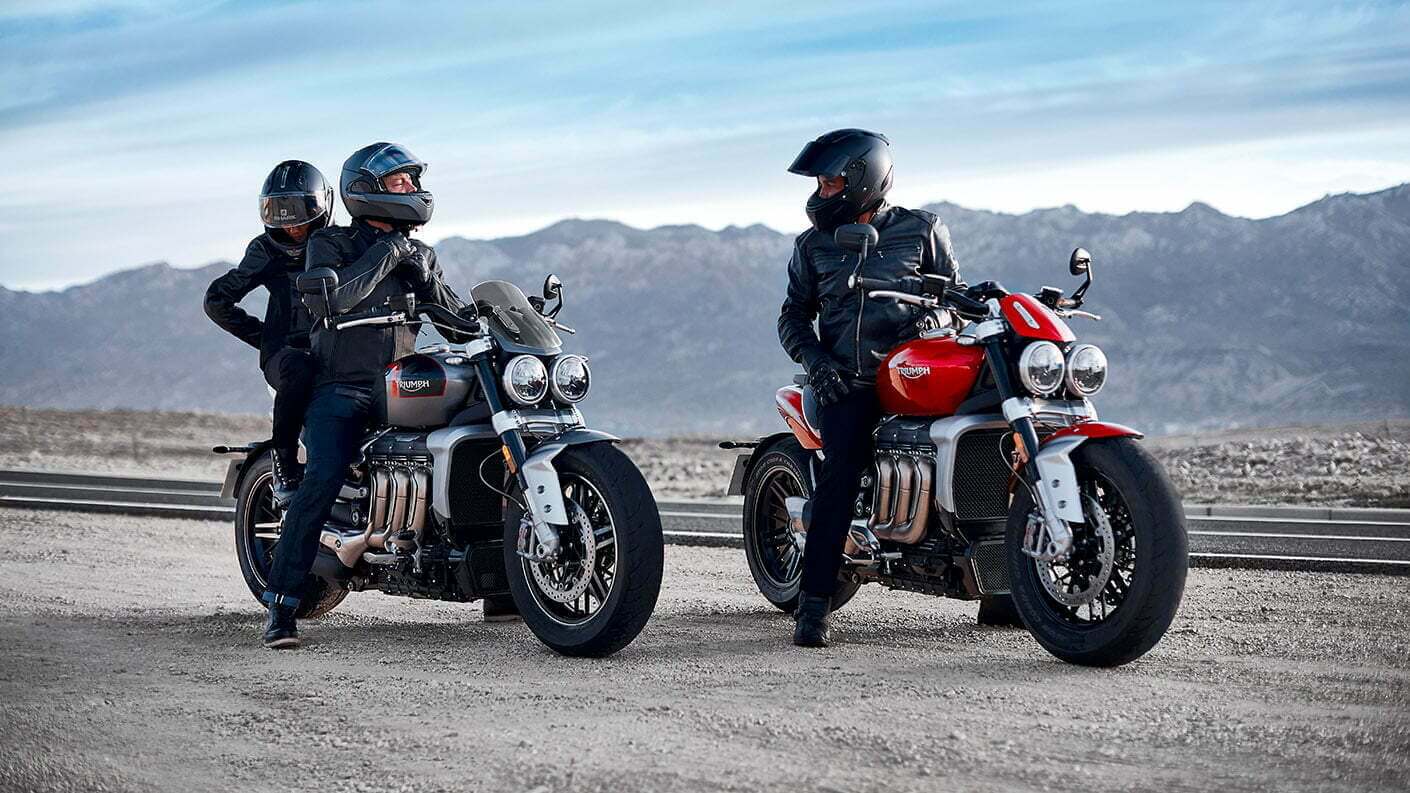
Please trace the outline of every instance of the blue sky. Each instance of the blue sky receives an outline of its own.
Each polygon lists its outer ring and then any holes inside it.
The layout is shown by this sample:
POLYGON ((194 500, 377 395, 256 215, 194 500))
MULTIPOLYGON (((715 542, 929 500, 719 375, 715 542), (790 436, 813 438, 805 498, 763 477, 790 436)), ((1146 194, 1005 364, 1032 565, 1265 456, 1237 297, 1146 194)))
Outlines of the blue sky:
POLYGON ((640 226, 693 222, 710 227, 761 222, 786 232, 801 229, 808 182, 783 170, 805 141, 830 128, 860 126, 887 132, 899 164, 894 199, 912 206, 939 200, 1010 212, 1070 203, 1088 211, 1178 210, 1196 199, 1244 217, 1279 214, 1328 193, 1373 190, 1410 180, 1410 5, 1312 2, 1082 3, 561 3, 467 4, 19 1, 0 6, 0 148, 15 169, 0 196, 0 286, 40 290, 85 281, 113 270, 160 260, 184 267, 237 257, 259 228, 255 197, 265 173, 282 158, 309 158, 333 178, 346 154, 375 139, 402 141, 432 165, 426 181, 439 200, 426 238, 522 234, 568 216, 612 218, 640 226))

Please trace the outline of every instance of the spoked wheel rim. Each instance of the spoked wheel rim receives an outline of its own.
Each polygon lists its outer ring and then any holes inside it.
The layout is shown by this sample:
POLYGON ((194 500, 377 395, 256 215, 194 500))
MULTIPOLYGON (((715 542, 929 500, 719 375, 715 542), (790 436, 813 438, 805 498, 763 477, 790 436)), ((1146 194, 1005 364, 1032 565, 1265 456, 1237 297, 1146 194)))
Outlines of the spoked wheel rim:
POLYGON ((561 550, 557 559, 547 562, 534 562, 521 557, 525 583, 539 610, 559 624, 567 626, 583 625, 599 614, 614 590, 617 581, 618 533, 610 505, 597 487, 587 479, 575 474, 562 474, 564 499, 570 518, 570 530, 560 532, 561 550))
POLYGON ((273 496, 273 473, 266 472, 260 475, 251 486, 248 506, 244 513, 241 536, 252 575, 259 587, 267 587, 269 574, 282 525, 282 516, 273 496))
POLYGON ((794 473, 786 468, 780 466, 766 475, 760 489, 753 516, 756 536, 755 552, 760 569, 771 584, 781 589, 787 589, 800 581, 803 553, 801 537, 796 537, 790 526, 786 499, 792 497, 806 497, 802 484, 794 473))
POLYGON ((1111 619, 1125 602, 1134 579, 1138 559, 1134 524, 1125 498, 1111 481, 1094 470, 1087 469, 1078 471, 1085 520, 1083 524, 1073 525, 1074 547, 1068 558, 1059 562, 1032 561, 1044 600, 1050 609, 1067 623, 1081 627, 1093 627, 1111 619))

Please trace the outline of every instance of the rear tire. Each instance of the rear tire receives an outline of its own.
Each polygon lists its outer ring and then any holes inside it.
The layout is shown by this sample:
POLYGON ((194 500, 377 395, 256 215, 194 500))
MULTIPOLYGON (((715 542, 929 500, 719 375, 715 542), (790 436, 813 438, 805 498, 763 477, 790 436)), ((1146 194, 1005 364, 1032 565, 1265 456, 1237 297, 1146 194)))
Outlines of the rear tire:
MULTIPOLYGON (((787 530, 787 515, 783 499, 789 497, 811 498, 810 454, 792 437, 785 437, 764 449, 751 468, 745 484, 745 500, 743 512, 743 533, 746 557, 752 576, 761 595, 781 611, 792 613, 797 609, 802 573, 802 552, 791 548, 791 541, 779 533, 787 530)), ((832 599, 831 610, 836 611, 852 599, 861 585, 857 580, 840 579, 832 599)))
MULTIPOLYGON (((1013 599, 1026 627, 1043 647, 1062 660, 1079 665, 1110 667, 1128 663, 1150 650, 1166 632, 1181 602, 1188 566, 1187 534, 1181 500, 1160 464, 1131 438, 1116 438, 1085 442, 1071 455, 1084 498, 1095 492, 1115 538, 1111 576, 1090 605, 1069 606, 1059 603, 1040 579, 1040 564, 1021 551, 1032 499, 1025 487, 1019 487, 1010 509, 1007 532, 1008 560, 1013 599)), ((1079 540, 1093 533, 1091 519, 1077 527, 1079 540)), ((1086 573, 1071 572, 1069 581, 1090 581, 1086 573)), ((1091 542, 1088 547, 1101 547, 1105 543, 1091 542)))
MULTIPOLYGON (((272 493, 273 465, 270 453, 266 452, 246 464, 237 490, 234 532, 235 547, 242 576, 251 594, 264 606, 263 597, 277 539, 256 538, 255 533, 279 533, 278 523, 282 522, 282 511, 274 503, 272 493)), ((295 616, 300 619, 315 619, 329 613, 349 594, 343 586, 309 574, 295 616)))
MULTIPOLYGON (((578 598, 571 603, 556 602, 535 579, 529 562, 518 555, 519 534, 523 511, 511 501, 505 512, 504 557, 511 594, 525 622, 541 643, 566 656, 601 657, 613 654, 633 641, 650 619, 660 592, 664 563, 664 544, 657 504, 640 470, 621 450, 609 443, 600 442, 566 448, 554 459, 571 513, 586 512, 592 529, 604 542, 594 554, 594 575, 612 575, 606 583, 606 596, 592 606, 592 587, 582 595, 582 614, 577 616, 578 598), (599 500, 603 509, 587 504, 599 500), (608 535, 613 538, 610 546, 604 544, 608 535)), ((570 548, 569 531, 563 531, 565 552, 570 548)))

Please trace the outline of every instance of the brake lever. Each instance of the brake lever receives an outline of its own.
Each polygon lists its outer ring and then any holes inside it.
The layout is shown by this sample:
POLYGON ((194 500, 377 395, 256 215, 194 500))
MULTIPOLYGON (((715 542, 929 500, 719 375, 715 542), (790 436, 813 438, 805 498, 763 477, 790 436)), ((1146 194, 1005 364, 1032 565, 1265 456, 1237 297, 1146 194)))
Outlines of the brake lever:
POLYGON ((1096 321, 1101 321, 1102 317, 1093 313, 1077 309, 1058 310, 1058 315, 1065 318, 1072 317, 1076 317, 1087 318, 1096 321))
POLYGON ((940 305, 939 300, 932 296, 925 296, 913 295, 908 293, 888 290, 867 291, 867 297, 871 299, 878 299, 885 298, 933 309, 940 305))
POLYGON ((552 318, 545 316, 544 319, 552 326, 569 334, 576 334, 576 330, 559 322, 552 318))

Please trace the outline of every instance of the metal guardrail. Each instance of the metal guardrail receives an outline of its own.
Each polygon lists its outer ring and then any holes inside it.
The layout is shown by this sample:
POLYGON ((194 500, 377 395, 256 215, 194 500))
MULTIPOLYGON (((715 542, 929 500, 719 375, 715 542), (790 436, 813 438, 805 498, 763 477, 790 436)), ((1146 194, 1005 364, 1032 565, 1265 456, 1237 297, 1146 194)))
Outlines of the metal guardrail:
MULTIPOLYGON (((1410 575, 1410 510, 1273 506, 1185 504, 1190 537, 1191 564, 1208 567, 1243 567, 1410 575)), ((0 506, 192 519, 228 522, 234 520, 233 504, 220 498, 220 482, 29 470, 0 470, 0 506)), ((658 500, 667 542, 691 545, 742 546, 740 499, 658 500)))

